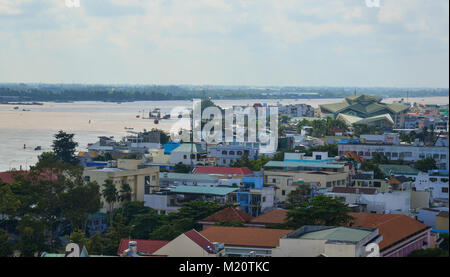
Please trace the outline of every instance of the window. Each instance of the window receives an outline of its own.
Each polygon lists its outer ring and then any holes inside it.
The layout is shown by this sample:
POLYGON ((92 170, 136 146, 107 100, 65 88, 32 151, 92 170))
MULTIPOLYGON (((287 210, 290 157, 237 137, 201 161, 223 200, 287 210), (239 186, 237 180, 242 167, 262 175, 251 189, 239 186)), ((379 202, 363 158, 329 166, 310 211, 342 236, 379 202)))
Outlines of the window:
POLYGON ((227 155, 227 151, 222 151, 222 155, 227 155))
POLYGON ((442 193, 448 193, 449 189, 450 188, 444 187, 442 189, 442 193))
POLYGON ((285 190, 282 190, 282 195, 285 196, 286 192, 285 190))
POLYGON ((444 160, 448 157, 444 154, 441 154, 440 159, 442 160, 444 160))
POLYGON ((392 155, 392 157, 396 157, 394 158, 398 157, 398 153, 397 152, 393 152, 392 155))
POLYGON ((190 159, 195 159, 196 158, 195 154, 191 154, 190 157, 190 159))
POLYGON ((183 158, 184 159, 186 160, 187 159, 187 155, 184 155, 183 158))
POLYGON ((363 156, 364 154, 361 150, 358 154, 359 156, 363 156))
POLYGON ((433 154, 433 158, 436 160, 439 159, 439 154, 433 154))
POLYGON ((437 178, 430 178, 429 180, 432 182, 437 182, 437 178))
POLYGON ((328 188, 332 187, 332 183, 331 182, 327 182, 326 184, 327 188, 328 188))
POLYGON ((242 155, 244 153, 241 151, 237 151, 237 155, 242 155))
POLYGON ((266 202, 266 197, 264 195, 262 198, 262 202, 266 202))
POLYGON ((365 155, 366 156, 371 156, 371 153, 370 152, 366 152, 365 155))
POLYGON ((379 187, 377 188, 381 187, 381 182, 374 182, 374 186, 373 184, 374 187, 379 187))
POLYGON ((156 175, 152 175, 152 181, 155 181, 156 179, 156 175))
POLYGON ((443 178, 442 177, 441 182, 446 183, 448 183, 449 179, 447 178, 443 178))
POLYGON ((235 155, 235 152, 233 151, 229 151, 229 155, 235 155))
POLYGON ((85 176, 84 179, 85 182, 90 182, 90 176, 85 176))

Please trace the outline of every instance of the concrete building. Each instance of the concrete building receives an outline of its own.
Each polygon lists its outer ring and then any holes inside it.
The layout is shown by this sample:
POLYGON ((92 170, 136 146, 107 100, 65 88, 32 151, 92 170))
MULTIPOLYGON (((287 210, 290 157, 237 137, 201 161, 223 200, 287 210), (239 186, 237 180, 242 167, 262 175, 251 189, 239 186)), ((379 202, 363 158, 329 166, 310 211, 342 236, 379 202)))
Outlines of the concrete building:
POLYGON ((370 253, 368 246, 372 243, 378 244, 382 240, 382 236, 378 234, 378 229, 374 228, 331 227, 323 226, 304 226, 299 229, 285 236, 280 238, 280 246, 272 251, 272 257, 317 257, 321 256, 326 257, 367 257, 370 253))
POLYGON ((219 144, 209 148, 209 152, 208 155, 217 158, 217 164, 220 166, 228 166, 231 162, 235 162, 239 159, 246 155, 247 155, 250 160, 255 160, 258 156, 258 150, 252 147, 244 145, 226 144, 219 144))
POLYGON ((422 172, 418 173, 416 180, 413 184, 414 188, 418 191, 422 191, 426 190, 430 191, 433 199, 442 200, 446 201, 448 204, 449 196, 449 174, 448 170, 432 170, 427 173, 422 172))
MULTIPOLYGON (((88 168, 84 170, 84 177, 86 182, 97 182, 97 184, 101 186, 109 179, 115 184, 117 190, 120 191, 122 184, 128 184, 131 188, 131 197, 132 201, 144 201, 144 195, 154 192, 159 190, 159 167, 146 167, 143 165, 143 161, 137 160, 117 160, 117 168, 106 168, 96 169, 88 168)), ((101 211, 106 212, 109 206, 103 198, 104 206, 101 211)), ((116 203, 115 206, 118 207, 120 203, 116 203)))
POLYGON ((206 186, 210 187, 213 186, 217 186, 220 180, 219 178, 205 174, 197 174, 181 173, 163 172, 159 172, 160 187, 165 188, 165 187, 181 185, 192 186, 206 186))
POLYGON ((201 162, 206 156, 206 151, 202 149, 200 145, 196 144, 184 143, 172 150, 170 154, 170 164, 175 165, 179 163, 182 163, 186 165, 191 165, 195 166, 201 162))
POLYGON ((427 158, 431 158, 435 159, 439 169, 448 170, 449 166, 449 149, 446 147, 438 147, 406 145, 377 145, 356 143, 354 144, 338 144, 339 156, 346 152, 353 152, 366 159, 371 160, 376 153, 383 155, 391 160, 403 160, 407 162, 415 162, 427 158))
POLYGON ((180 235, 154 252, 153 254, 158 256, 175 257, 215 257, 218 255, 218 251, 215 248, 215 243, 209 240, 205 236, 194 230, 192 230, 180 235))
POLYGON ((263 186, 263 177, 243 177, 240 187, 239 191, 233 192, 233 201, 239 203, 239 209, 244 212, 249 214, 255 217, 260 215, 273 208, 274 207, 275 191, 273 186, 263 186))

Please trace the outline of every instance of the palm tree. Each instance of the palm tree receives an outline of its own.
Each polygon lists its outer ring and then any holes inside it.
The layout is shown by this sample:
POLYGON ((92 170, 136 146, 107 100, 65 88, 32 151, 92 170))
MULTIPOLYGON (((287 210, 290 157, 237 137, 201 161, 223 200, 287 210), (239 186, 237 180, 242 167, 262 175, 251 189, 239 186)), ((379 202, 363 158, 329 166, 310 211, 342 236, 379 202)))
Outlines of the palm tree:
POLYGON ((131 201, 132 196, 132 192, 131 188, 129 184, 124 183, 124 184, 121 185, 120 194, 119 198, 120 202, 131 201))
POLYGON ((114 203, 118 201, 119 197, 117 190, 112 180, 108 179, 107 179, 103 185, 103 187, 102 194, 107 203, 109 204, 110 216, 112 216, 112 214, 114 207, 114 203))

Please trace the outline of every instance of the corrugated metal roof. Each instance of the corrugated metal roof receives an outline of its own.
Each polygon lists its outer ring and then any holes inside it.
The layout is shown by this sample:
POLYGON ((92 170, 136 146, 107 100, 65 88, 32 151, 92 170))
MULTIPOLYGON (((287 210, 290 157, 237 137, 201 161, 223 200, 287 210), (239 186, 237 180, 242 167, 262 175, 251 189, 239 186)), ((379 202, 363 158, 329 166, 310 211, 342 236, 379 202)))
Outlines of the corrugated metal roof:
POLYGON ((237 190, 238 190, 238 188, 218 187, 213 187, 193 186, 178 186, 174 188, 169 188, 170 191, 174 193, 187 194, 202 194, 213 195, 224 196, 237 190))
POLYGON ((342 164, 322 163, 319 162, 317 163, 299 162, 279 161, 271 161, 264 165, 264 167, 289 167, 293 168, 298 167, 321 168, 329 168, 340 169, 344 167, 344 165, 342 164))
POLYGON ((307 239, 328 240, 339 241, 354 242, 358 242, 362 240, 373 232, 369 231, 360 229, 344 227, 335 227, 337 228, 332 228, 324 230, 317 231, 304 234, 299 237, 301 239, 307 239))

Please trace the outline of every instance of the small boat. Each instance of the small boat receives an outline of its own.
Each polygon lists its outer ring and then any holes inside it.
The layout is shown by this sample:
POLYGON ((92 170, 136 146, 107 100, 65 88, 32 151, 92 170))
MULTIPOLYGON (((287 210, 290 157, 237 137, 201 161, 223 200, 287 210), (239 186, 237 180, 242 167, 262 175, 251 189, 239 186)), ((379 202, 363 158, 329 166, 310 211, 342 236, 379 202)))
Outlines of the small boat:
POLYGON ((41 146, 38 146, 33 150, 38 151, 42 150, 41 146))
POLYGON ((154 124, 159 124, 159 120, 157 119, 155 119, 154 122, 154 124))
POLYGON ((17 106, 13 108, 16 110, 18 110, 20 108, 17 106))
POLYGON ((136 118, 140 118, 140 115, 136 115, 136 118))

